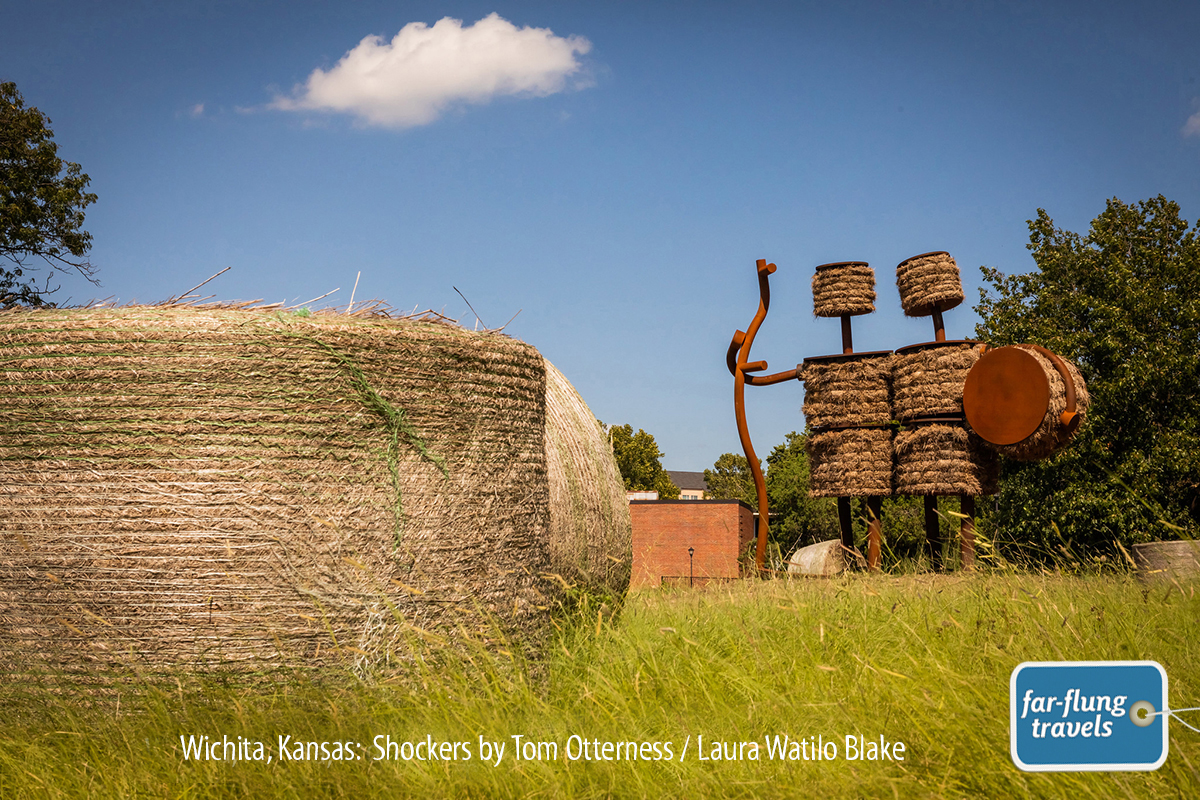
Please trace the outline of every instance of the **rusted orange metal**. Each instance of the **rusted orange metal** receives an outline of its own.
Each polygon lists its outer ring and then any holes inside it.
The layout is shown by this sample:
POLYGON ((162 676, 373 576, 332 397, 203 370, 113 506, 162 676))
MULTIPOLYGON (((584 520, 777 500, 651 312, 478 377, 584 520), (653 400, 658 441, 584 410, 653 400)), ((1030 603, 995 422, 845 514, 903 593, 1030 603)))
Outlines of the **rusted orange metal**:
MULTIPOLYGON (((997 445, 1010 445, 1023 441, 1039 428, 1049 406, 1049 383, 1040 363, 1026 350, 1011 346, 988 350, 973 366, 966 379, 963 392, 964 413, 972 429, 985 440, 997 445)), ((1075 417, 1073 382, 1067 381, 1070 393, 1068 408, 1075 417)))
POLYGON ((962 516, 960 523, 960 569, 969 570, 973 569, 975 560, 975 518, 976 512, 974 495, 960 495, 960 511, 962 516))
POLYGON ((933 321, 935 333, 935 342, 941 342, 946 341, 945 327, 941 309, 936 307, 931 314, 933 321))
POLYGON ((1060 421, 1067 429, 1068 433, 1074 434, 1080 423, 1080 418, 1077 413, 1076 398, 1076 388, 1072 377, 1063 360, 1056 354, 1044 347, 1037 345, 1031 345, 1035 350, 1050 360, 1061 377, 1064 383, 1066 408, 1060 416, 1060 421))
POLYGON ((759 521, 755 560, 756 566, 760 572, 765 569, 765 558, 769 529, 769 504, 764 476, 749 435, 745 406, 745 388, 747 384, 756 386, 769 385, 795 379, 798 375, 798 368, 765 376, 754 376, 746 373, 766 370, 768 365, 765 361, 749 362, 749 354, 753 341, 767 314, 770 302, 769 276, 778 269, 776 265, 760 258, 756 263, 760 297, 759 307, 746 331, 736 330, 727 353, 727 365, 734 378, 734 407, 739 437, 755 482, 759 521))
POLYGON ((867 555, 868 571, 875 572, 880 571, 881 555, 882 523, 882 496, 869 496, 866 500, 868 520, 867 555))

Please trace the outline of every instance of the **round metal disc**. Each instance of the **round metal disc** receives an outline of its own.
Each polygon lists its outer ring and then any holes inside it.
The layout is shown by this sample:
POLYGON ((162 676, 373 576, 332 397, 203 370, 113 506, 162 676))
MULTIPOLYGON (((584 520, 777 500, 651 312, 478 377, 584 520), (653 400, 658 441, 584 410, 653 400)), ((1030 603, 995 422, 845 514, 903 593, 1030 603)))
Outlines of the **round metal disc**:
POLYGON ((965 415, 972 429, 985 440, 996 445, 1015 444, 1027 438, 1038 429, 1049 407, 1049 382, 1039 361, 1026 350, 1011 346, 989 350, 976 363, 969 372, 964 385, 963 404, 965 415))

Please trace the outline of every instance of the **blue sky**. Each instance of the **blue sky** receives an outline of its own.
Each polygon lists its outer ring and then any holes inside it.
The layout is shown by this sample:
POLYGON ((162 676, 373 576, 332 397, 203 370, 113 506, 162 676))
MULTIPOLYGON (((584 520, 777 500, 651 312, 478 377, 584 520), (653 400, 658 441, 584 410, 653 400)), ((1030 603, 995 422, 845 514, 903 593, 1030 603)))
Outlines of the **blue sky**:
MULTIPOLYGON (((208 287, 222 299, 305 300, 341 286, 326 302, 345 304, 360 270, 356 300, 381 297, 398 309, 434 308, 473 326, 475 319, 452 287, 462 290, 487 326, 497 327, 521 310, 506 332, 537 347, 573 381, 599 418, 654 433, 669 469, 702 470, 724 452, 739 451, 724 353, 733 330, 746 327, 757 305, 754 259, 774 260, 772 310, 753 350, 774 371, 840 348, 838 322, 812 317, 810 281, 816 264, 866 260, 877 270, 877 313, 854 320, 856 349, 890 349, 932 338, 929 319, 904 319, 893 279, 896 263, 920 252, 947 249, 960 263, 968 302, 945 315, 950 337, 971 335, 982 264, 1013 273, 1031 269, 1026 222, 1042 206, 1060 226, 1082 232, 1111 196, 1130 202, 1161 194, 1179 203, 1190 221, 1200 216, 1200 3, 1011 2, 759 3, 51 2, 6 7, 0 29, 0 75, 51 118, 62 157, 81 163, 99 200, 86 215, 102 287, 66 279, 57 300, 159 301, 231 266, 208 287), (363 100, 362 79, 342 58, 355 49, 362 57, 389 53, 374 100, 363 100), (421 35, 443 45, 441 59, 422 71, 396 54, 421 35)), ((748 389, 750 427, 760 456, 803 424, 800 383, 748 389)))

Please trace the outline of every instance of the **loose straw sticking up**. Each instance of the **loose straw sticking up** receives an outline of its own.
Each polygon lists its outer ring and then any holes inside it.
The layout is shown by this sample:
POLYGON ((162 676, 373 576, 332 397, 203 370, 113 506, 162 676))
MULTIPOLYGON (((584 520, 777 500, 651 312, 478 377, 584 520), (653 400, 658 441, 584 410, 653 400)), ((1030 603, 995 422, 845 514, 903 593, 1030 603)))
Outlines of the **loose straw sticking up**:
POLYGON ((460 296, 465 301, 472 312, 476 317, 478 324, 482 324, 486 332, 489 330, 486 325, 486 323, 482 323, 482 321, 478 314, 462 292, 455 287, 451 286, 460 296))
POLYGON ((290 310, 294 308, 298 308, 303 307, 322 299, 341 290, 340 287, 303 303, 297 304, 292 306, 288 306, 285 310, 290 310))
POLYGON ((359 280, 361 276, 361 271, 357 272, 355 284, 352 290, 352 294, 350 300, 347 311, 347 314, 352 313, 353 309, 354 302, 354 298, 359 280))
POLYGON ((209 282, 223 274, 231 269, 231 267, 226 267, 226 268, 216 273, 206 280, 199 284, 193 287, 183 294, 178 296, 173 297, 161 304, 163 305, 170 305, 181 299, 188 297, 191 293, 205 285, 209 282))

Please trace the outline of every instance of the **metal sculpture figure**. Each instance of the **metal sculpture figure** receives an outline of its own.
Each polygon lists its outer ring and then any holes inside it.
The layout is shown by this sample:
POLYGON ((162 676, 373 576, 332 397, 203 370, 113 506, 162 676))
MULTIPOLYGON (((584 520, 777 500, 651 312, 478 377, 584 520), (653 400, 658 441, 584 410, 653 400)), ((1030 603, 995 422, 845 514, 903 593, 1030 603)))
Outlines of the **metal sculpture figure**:
POLYGON ((864 497, 868 527, 866 562, 870 570, 879 570, 882 523, 882 497, 898 493, 923 495, 927 547, 933 568, 942 569, 937 495, 959 495, 961 504, 960 559, 964 569, 974 564, 975 495, 994 493, 998 470, 997 452, 1023 461, 1045 458, 1065 446, 1079 427, 1087 405, 1087 390, 1077 369, 1040 345, 1021 345, 994 349, 972 340, 947 340, 942 314, 964 301, 956 264, 947 252, 939 251, 908 258, 897 267, 897 281, 907 316, 932 316, 935 340, 890 351, 854 352, 850 317, 874 311, 874 274, 865 262, 841 262, 819 266, 813 280, 815 314, 841 318, 842 354, 807 358, 794 369, 768 375, 751 374, 767 370, 766 361, 750 362, 750 349, 770 307, 769 277, 778 267, 761 259, 755 262, 761 303, 746 331, 736 330, 725 357, 734 381, 734 407, 739 437, 755 482, 759 519, 755 565, 763 573, 769 530, 769 505, 765 480, 750 438, 745 407, 745 385, 764 386, 801 378, 809 388, 804 407, 812 430, 809 443, 815 496, 836 496, 842 545, 854 550, 851 497, 864 497), (829 391, 825 386, 820 402, 809 403, 823 375, 853 386, 846 373, 873 392, 829 391), (818 492, 817 473, 848 454, 860 461, 840 474, 826 475, 818 492), (871 393, 883 396, 872 401, 830 399, 871 393), (929 463, 952 465, 930 478, 929 463), (872 461, 872 469, 864 473, 862 460, 872 461), (817 453, 834 461, 819 465, 817 453), (895 407, 889 392, 896 381, 895 407))
POLYGON ((759 386, 780 383, 797 378, 799 367, 787 371, 765 376, 751 375, 747 373, 765 371, 768 366, 766 361, 749 362, 749 356, 753 341, 767 314, 770 302, 769 275, 776 271, 776 265, 760 258, 756 263, 760 297, 759 307, 746 331, 737 330, 727 351, 726 360, 728 368, 734 378, 734 402, 738 433, 755 482, 759 516, 759 521, 755 561, 757 569, 761 571, 765 568, 765 556, 769 525, 769 507, 765 480, 750 438, 745 411, 745 384, 759 386))

